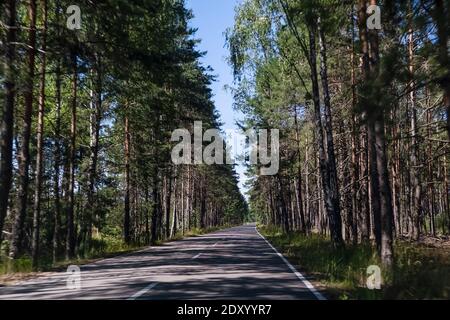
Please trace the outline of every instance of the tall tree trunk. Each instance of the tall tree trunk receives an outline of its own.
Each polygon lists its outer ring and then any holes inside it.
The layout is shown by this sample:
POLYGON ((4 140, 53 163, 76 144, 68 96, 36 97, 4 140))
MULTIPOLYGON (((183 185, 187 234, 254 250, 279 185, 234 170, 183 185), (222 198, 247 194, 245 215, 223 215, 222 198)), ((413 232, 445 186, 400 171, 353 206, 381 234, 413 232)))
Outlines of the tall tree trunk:
POLYGON ((182 235, 184 235, 185 231, 185 181, 184 177, 185 175, 185 171, 186 170, 182 169, 181 176, 181 200, 180 198, 181 204, 181 227, 182 235))
POLYGON ((364 220, 364 203, 365 199, 361 196, 365 193, 361 192, 364 187, 360 180, 360 159, 362 156, 360 150, 360 142, 362 134, 361 130, 358 130, 358 125, 359 118, 356 110, 358 99, 357 100, 356 81, 355 36, 356 38, 355 30, 354 7, 353 5, 351 16, 352 39, 351 44, 351 55, 350 59, 351 69, 351 84, 352 98, 351 103, 352 109, 351 117, 352 115, 351 123, 352 127, 351 142, 352 149, 351 156, 351 165, 350 174, 352 211, 353 225, 353 242, 355 245, 358 241, 358 231, 361 235, 364 233, 359 231, 359 226, 363 226, 364 220))
MULTIPOLYGON (((422 190, 418 166, 419 166, 418 159, 419 155, 418 140, 417 111, 416 104, 416 97, 414 75, 415 71, 414 60, 414 31, 411 26, 409 33, 409 42, 408 46, 409 56, 409 70, 411 78, 410 87, 411 131, 412 136, 410 156, 411 177, 413 196, 412 202, 413 228, 413 235, 414 239, 418 240, 420 236, 420 224, 422 213, 422 190)), ((410 14, 412 14, 412 9, 410 9, 410 14)))
POLYGON ((159 182, 158 175, 159 175, 157 166, 153 169, 152 180, 152 205, 151 228, 151 245, 157 244, 156 243, 159 238, 159 219, 160 219, 159 215, 161 214, 160 197, 158 187, 159 189, 159 182))
POLYGON ((54 223, 52 252, 53 258, 53 262, 55 263, 59 254, 60 240, 61 211, 60 190, 60 177, 61 155, 61 62, 62 61, 58 60, 56 70, 56 78, 55 82, 56 90, 56 109, 55 132, 54 162, 54 180, 53 178, 54 204, 55 208, 54 215, 54 223))
POLYGON ((296 132, 297 150, 298 153, 297 157, 298 163, 298 167, 297 178, 295 183, 295 187, 296 203, 297 207, 298 215, 300 219, 300 232, 306 232, 306 228, 305 215, 303 207, 302 183, 302 177, 301 154, 300 131, 298 120, 298 114, 296 106, 295 108, 295 128, 296 132))
POLYGON ((14 68, 15 58, 16 26, 16 0, 7 0, 5 3, 5 20, 7 24, 5 51, 4 76, 4 84, 5 92, 4 103, 2 106, 0 130, 0 245, 2 241, 2 233, 5 219, 7 212, 9 200, 9 196, 12 182, 12 165, 13 143, 14 111, 16 88, 15 77, 16 73, 14 68))
POLYGON ((311 71, 311 78, 313 90, 314 113, 315 135, 316 141, 319 151, 319 166, 324 196, 325 208, 331 223, 330 230, 332 242, 335 247, 343 246, 342 234, 342 230, 340 226, 340 210, 336 211, 336 200, 334 197, 337 190, 332 190, 330 172, 324 144, 324 140, 321 111, 319 86, 318 79, 317 66, 316 41, 315 28, 310 25, 309 32, 309 37, 310 41, 309 46, 309 63, 311 71))
MULTIPOLYGON (((54 204, 54 209, 53 224, 54 222, 52 245, 52 253, 53 263, 56 263, 60 252, 61 222, 61 198, 60 183, 61 151, 61 143, 62 139, 61 134, 61 109, 62 105, 61 88, 61 59, 59 56, 56 63, 55 80, 55 95, 56 113, 54 139, 54 149, 53 153, 54 161, 53 165, 54 171, 53 182, 54 204)), ((59 17, 60 2, 56 0, 55 13, 59 17)), ((58 19, 56 28, 58 37, 59 37, 61 32, 60 22, 58 19)))
POLYGON ((125 117, 125 142, 124 146, 125 152, 125 190, 124 209, 123 232, 124 240, 126 244, 131 244, 130 223, 130 193, 131 189, 130 184, 130 151, 131 139, 129 121, 128 114, 125 117))
POLYGON ((82 242, 84 251, 89 250, 89 246, 92 238, 92 226, 96 209, 95 193, 95 189, 97 178, 97 167, 99 147, 99 138, 102 115, 102 83, 101 64, 100 57, 96 54, 95 65, 93 75, 94 77, 91 92, 91 99, 90 104, 91 108, 90 119, 90 149, 88 175, 88 180, 87 201, 85 211, 85 218, 83 224, 82 242))
MULTIPOLYGON (((375 133, 377 166, 379 186, 380 202, 381 238, 381 259, 382 263, 387 269, 391 269, 393 265, 393 237, 392 224, 393 220, 392 203, 392 196, 389 177, 387 154, 387 150, 385 134, 384 113, 382 109, 384 106, 377 106, 378 111, 375 123, 375 133)), ((370 30, 370 36, 369 38, 370 44, 372 75, 378 76, 379 70, 379 39, 377 30, 370 30)), ((378 5, 377 0, 370 0, 371 5, 378 5)))
POLYGON ((75 172, 76 150, 77 122, 78 76, 77 57, 76 53, 72 53, 73 74, 72 75, 72 94, 71 109, 70 144, 68 162, 69 177, 68 182, 68 200, 66 216, 67 222, 66 247, 66 259, 70 259, 74 257, 75 253, 76 233, 74 219, 75 197, 75 172))
POLYGON ((43 164, 44 159, 43 152, 44 119, 46 98, 45 94, 46 68, 46 60, 47 28, 47 0, 42 0, 43 19, 42 40, 42 54, 41 75, 39 99, 38 121, 37 126, 37 147, 36 170, 35 190, 34 201, 33 228, 32 251, 32 261, 35 268, 38 266, 40 228, 40 222, 41 200, 42 186, 43 164))
POLYGON ((201 185, 199 189, 201 199, 200 200, 200 228, 204 230, 207 226, 206 221, 207 215, 206 190, 207 188, 205 184, 205 179, 203 175, 202 175, 200 179, 201 179, 201 185))
POLYGON ((165 206, 166 216, 166 226, 165 234, 166 238, 170 238, 170 218, 171 210, 172 190, 172 170, 169 171, 169 175, 167 178, 167 188, 165 196, 166 196, 166 202, 165 206))
POLYGON ((25 84, 24 103, 24 110, 22 128, 22 139, 19 154, 19 175, 18 184, 17 207, 13 228, 13 232, 10 250, 10 258, 16 258, 21 253, 22 249, 24 230, 24 221, 27 215, 27 207, 29 180, 30 150, 30 144, 32 120, 33 108, 33 99, 35 68, 36 46, 36 0, 29 0, 28 15, 30 22, 28 36, 28 71, 25 84))
POLYGON ((310 200, 311 199, 310 192, 310 174, 309 170, 310 166, 310 161, 309 142, 308 138, 306 138, 305 159, 305 190, 306 198, 305 211, 307 220, 305 224, 305 230, 308 234, 311 230, 312 224, 312 213, 310 207, 311 207, 310 200))
POLYGON ((174 189, 174 195, 173 200, 174 202, 173 209, 174 207, 173 212, 172 224, 170 233, 170 237, 174 237, 176 235, 178 227, 178 190, 177 177, 178 171, 175 167, 174 189))
MULTIPOLYGON (((362 117, 364 121, 366 121, 367 145, 367 156, 368 160, 367 167, 370 191, 369 194, 370 210, 372 214, 372 224, 369 219, 369 224, 373 226, 373 231, 379 253, 381 250, 381 226, 380 203, 379 187, 377 165, 376 150, 375 145, 376 141, 375 134, 375 122, 373 114, 373 110, 370 110, 370 103, 367 97, 367 92, 364 92, 359 101, 362 108, 362 117)), ((369 36, 366 28, 367 16, 366 9, 367 11, 366 0, 360 0, 359 4, 358 21, 362 55, 362 62, 361 69, 363 81, 367 82, 370 78, 370 69, 369 36)), ((369 88, 364 88, 365 91, 369 88)))
POLYGON ((320 72, 321 76, 325 110, 325 128, 327 152, 327 166, 329 185, 329 197, 331 201, 331 214, 328 214, 331 234, 334 243, 341 244, 342 240, 342 222, 340 206, 340 194, 339 190, 334 146, 333 131, 331 108, 331 101, 329 91, 328 79, 327 52, 326 41, 324 33, 321 26, 320 16, 318 20, 319 45, 320 49, 320 72))

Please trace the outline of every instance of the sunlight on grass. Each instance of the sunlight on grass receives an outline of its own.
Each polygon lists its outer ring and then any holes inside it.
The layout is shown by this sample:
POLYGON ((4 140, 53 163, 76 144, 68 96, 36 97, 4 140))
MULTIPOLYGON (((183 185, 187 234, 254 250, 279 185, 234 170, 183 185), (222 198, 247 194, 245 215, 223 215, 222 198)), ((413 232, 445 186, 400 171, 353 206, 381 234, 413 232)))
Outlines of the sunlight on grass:
POLYGON ((450 285, 450 253, 444 250, 403 243, 396 243, 396 264, 393 276, 393 286, 380 290, 368 290, 365 285, 367 267, 371 265, 380 265, 375 249, 368 245, 349 246, 338 250, 333 249, 329 240, 319 235, 312 235, 306 236, 299 233, 283 234, 279 229, 270 227, 259 227, 260 232, 276 247, 292 261, 313 276, 317 280, 326 286, 331 296, 338 299, 449 299, 450 285))

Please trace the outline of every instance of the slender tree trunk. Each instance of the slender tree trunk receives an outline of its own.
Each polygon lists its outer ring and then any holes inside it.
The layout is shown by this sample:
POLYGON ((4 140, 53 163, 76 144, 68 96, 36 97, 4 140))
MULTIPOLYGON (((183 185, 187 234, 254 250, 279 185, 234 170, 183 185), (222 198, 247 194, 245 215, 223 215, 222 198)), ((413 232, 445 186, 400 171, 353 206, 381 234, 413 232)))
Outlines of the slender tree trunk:
MULTIPOLYGON (((60 183, 61 151, 61 143, 62 139, 61 134, 61 109, 62 105, 61 88, 61 57, 58 57, 56 64, 55 79, 55 95, 56 113, 54 139, 54 149, 53 153, 54 161, 53 165, 54 171, 53 181, 54 211, 53 221, 54 225, 52 243, 52 255, 53 263, 55 264, 58 258, 60 252, 61 226, 61 196, 60 183)), ((56 1, 55 14, 59 17, 60 1, 56 1)), ((57 36, 59 37, 61 33, 60 20, 57 18, 57 36)))
POLYGON ((323 95, 324 99, 326 143, 327 147, 327 169, 328 173, 330 198, 331 202, 331 212, 333 213, 328 215, 330 227, 331 235, 334 243, 340 245, 342 242, 342 220, 339 199, 340 201, 340 194, 339 190, 334 146, 333 131, 331 108, 331 101, 329 92, 328 77, 327 54, 326 39, 323 31, 321 27, 320 16, 318 22, 319 44, 321 61, 320 65, 323 95))
MULTIPOLYGON (((369 197, 373 223, 368 223, 373 226, 373 232, 379 253, 381 250, 381 226, 380 203, 379 187, 377 165, 376 150, 375 145, 376 141, 375 132, 375 124, 373 110, 370 110, 370 103, 366 96, 366 92, 361 95, 360 103, 363 110, 362 119, 366 121, 367 143, 367 148, 369 183, 368 187, 370 188, 369 197)), ((367 82, 370 78, 369 39, 366 27, 367 16, 366 15, 366 0, 360 0, 359 5, 359 17, 358 21, 362 55, 362 64, 361 68, 363 81, 367 82)))
POLYGON ((305 215, 303 208, 302 182, 302 177, 301 154, 300 131, 298 120, 298 114, 296 106, 295 108, 295 120, 296 136, 298 157, 298 167, 297 178, 295 184, 295 190, 296 200, 298 215, 300 219, 300 232, 306 232, 306 228, 305 215))
POLYGON ((337 208, 340 206, 335 203, 340 200, 335 198, 337 190, 332 190, 330 170, 324 144, 324 140, 321 111, 320 98, 317 69, 316 40, 315 30, 310 25, 309 36, 310 41, 309 46, 310 59, 311 78, 313 90, 314 114, 315 135, 316 141, 319 151, 319 163, 320 173, 325 200, 325 208, 331 223, 330 228, 332 242, 334 246, 338 247, 343 245, 341 224, 340 221, 340 212, 337 208))
POLYGON ((310 233, 312 225, 312 215, 310 207, 311 207, 310 200, 311 199, 310 192, 310 175, 309 168, 310 164, 309 141, 307 137, 306 139, 305 160, 305 190, 306 198, 305 211, 307 219, 306 223, 305 224, 306 229, 304 230, 308 233, 310 233))
POLYGON ((174 187, 174 195, 173 200, 174 202, 173 209, 174 207, 173 212, 172 225, 170 233, 170 237, 174 237, 176 235, 178 227, 178 194, 177 173, 177 169, 175 169, 176 173, 175 172, 174 187))
POLYGON ((172 191, 172 170, 170 170, 169 173, 167 185, 166 198, 166 203, 165 207, 166 213, 166 231, 165 229, 166 238, 170 238, 170 217, 171 211, 172 191))
MULTIPOLYGON (((383 106, 377 106, 377 116, 375 122, 375 133, 377 166, 379 186, 380 202, 381 238, 381 259, 383 264, 387 269, 391 269, 393 265, 393 237, 392 224, 393 220, 392 205, 392 196, 389 177, 385 131, 383 106)), ((371 30, 369 39, 370 45, 372 68, 371 73, 377 75, 379 67, 379 45, 378 30, 371 30)), ((371 0, 371 5, 378 5, 377 0, 371 0)))
POLYGON ((447 213, 447 231, 450 235, 450 208, 449 189, 450 191, 449 177, 448 166, 447 155, 444 155, 444 167, 443 165, 444 175, 444 203, 445 204, 444 208, 447 213))
POLYGON ((9 197, 12 181, 13 132, 14 124, 14 111, 16 88, 15 77, 16 73, 14 68, 15 58, 16 26, 16 0, 7 0, 5 3, 5 20, 7 24, 5 51, 4 76, 4 84, 5 92, 4 103, 2 106, 0 130, 0 245, 2 241, 2 233, 9 202, 9 197))
POLYGON ((200 200, 200 228, 204 230, 207 226, 206 220, 207 218, 207 212, 206 193, 206 188, 205 181, 204 177, 201 177, 201 186, 199 190, 201 199, 200 200))
POLYGON ((77 57, 76 53, 72 53, 73 74, 72 75, 72 94, 71 109, 70 144, 68 162, 68 172, 69 176, 68 183, 68 192, 67 217, 66 215, 67 223, 66 246, 66 259, 72 259, 75 255, 76 233, 74 220, 75 198, 75 172, 76 150, 77 124, 78 76, 77 57))
POLYGON ((102 83, 101 64, 100 57, 96 56, 96 65, 94 69, 93 75, 95 78, 92 85, 90 107, 91 105, 90 122, 90 150, 88 174, 88 182, 87 199, 85 211, 85 218, 83 224, 82 242, 84 251, 89 250, 89 246, 92 238, 92 225, 96 209, 95 192, 97 177, 97 167, 99 147, 99 142, 100 128, 102 116, 102 83))
POLYGON ((158 177, 158 170, 156 166, 155 167, 152 176, 152 208, 151 231, 151 243, 153 246, 157 242, 159 234, 158 230, 159 224, 159 216, 161 211, 160 204, 160 198, 158 190, 158 184, 159 186, 158 177))
POLYGON ((62 60, 58 59, 56 70, 56 78, 55 82, 56 90, 56 109, 55 132, 54 162, 54 180, 53 184, 54 196, 54 225, 52 247, 53 262, 56 263, 58 257, 60 245, 60 233, 61 217, 60 186, 60 177, 61 155, 61 61, 62 60))
POLYGON ((130 189, 131 191, 130 182, 130 151, 131 139, 129 121, 128 114, 125 117, 125 145, 124 143, 125 149, 125 192, 124 207, 124 211, 123 230, 124 240, 126 244, 131 244, 130 223, 130 189))
MULTIPOLYGON (((361 238, 363 242, 368 242, 370 239, 370 232, 371 228, 370 213, 369 186, 369 129, 367 113, 363 109, 361 118, 365 124, 360 130, 363 134, 362 144, 361 165, 361 172, 364 177, 363 185, 361 190, 362 214, 361 212, 362 221, 361 238)), ((366 21, 365 10, 366 12, 366 2, 363 0, 359 0, 358 16, 359 38, 360 38, 362 59, 361 70, 363 81, 367 78, 369 65, 369 59, 367 33, 365 25, 366 21)), ((364 101, 364 94, 360 98, 359 102, 363 107, 364 101)))
MULTIPOLYGON (((422 208, 421 204, 422 200, 422 190, 419 172, 418 168, 419 164, 418 162, 419 152, 418 144, 419 142, 417 123, 416 93, 415 90, 415 81, 412 80, 410 84, 410 99, 411 121, 411 132, 412 136, 410 158, 412 187, 413 195, 412 208, 413 222, 413 235, 414 239, 418 240, 420 236, 420 223, 422 215, 422 208)), ((409 69, 411 78, 414 79, 415 68, 414 63, 414 32, 412 28, 409 31, 409 42, 408 46, 409 56, 409 69)))
POLYGON ((181 204, 181 227, 182 235, 186 234, 185 233, 185 194, 185 180, 184 178, 185 174, 185 170, 183 169, 181 173, 181 200, 180 198, 181 204))
POLYGON ((44 118, 46 98, 45 94, 46 68, 46 59, 47 27, 47 0, 42 0, 43 18, 42 41, 42 54, 41 75, 39 99, 39 105, 37 129, 37 147, 36 170, 35 190, 34 201, 33 228, 32 253, 32 261, 35 269, 38 265, 39 248, 40 226, 41 196, 42 190, 43 163, 44 161, 43 150, 44 118))
POLYGON ((360 154, 358 153, 361 139, 357 137, 362 135, 357 125, 359 118, 355 111, 357 106, 356 75, 355 64, 356 66, 355 51, 355 30, 354 7, 352 7, 351 19, 352 37, 351 56, 350 60, 351 68, 352 102, 352 121, 351 119, 352 129, 351 144, 352 148, 351 157, 352 160, 351 165, 351 179, 350 177, 351 188, 352 216, 354 220, 353 225, 353 242, 355 245, 358 241, 358 223, 363 222, 363 219, 359 219, 362 215, 364 209, 363 206, 364 199, 360 196, 363 194, 361 191, 363 187, 360 181, 360 154))
POLYGON ((22 129, 22 139, 19 154, 19 176, 18 183, 17 210, 13 227, 13 232, 10 253, 10 258, 16 258, 22 253, 24 221, 27 215, 27 204, 28 198, 29 176, 30 154, 30 144, 32 120, 33 108, 33 98, 35 70, 36 44, 36 0, 29 0, 28 15, 30 22, 28 36, 28 72, 25 85, 24 101, 25 99, 22 129))

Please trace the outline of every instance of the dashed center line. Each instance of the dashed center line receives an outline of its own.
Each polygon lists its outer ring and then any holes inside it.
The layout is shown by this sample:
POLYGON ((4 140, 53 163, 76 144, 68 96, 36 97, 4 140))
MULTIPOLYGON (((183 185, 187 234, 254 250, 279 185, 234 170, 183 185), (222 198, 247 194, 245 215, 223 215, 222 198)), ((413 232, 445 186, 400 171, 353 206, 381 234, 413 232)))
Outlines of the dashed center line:
POLYGON ((202 254, 203 253, 200 253, 198 254, 192 258, 194 260, 199 258, 202 254))
POLYGON ((145 294, 156 286, 159 283, 152 283, 145 288, 141 290, 126 300, 135 300, 145 294))

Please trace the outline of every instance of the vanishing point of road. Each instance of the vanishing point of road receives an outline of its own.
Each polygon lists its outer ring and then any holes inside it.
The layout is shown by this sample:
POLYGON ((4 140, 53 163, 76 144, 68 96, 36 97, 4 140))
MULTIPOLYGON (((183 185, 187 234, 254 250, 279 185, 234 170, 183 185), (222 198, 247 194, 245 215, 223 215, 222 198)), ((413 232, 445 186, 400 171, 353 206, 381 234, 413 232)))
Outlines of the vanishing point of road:
POLYGON ((91 264, 81 266, 81 288, 74 290, 68 289, 66 272, 52 273, 47 276, 5 287, 0 287, 0 299, 33 300, 37 299, 54 300, 214 300, 224 299, 235 300, 311 300, 324 299, 322 294, 258 233, 253 223, 200 236, 172 242, 159 247, 151 247, 133 253, 102 260, 91 264))

